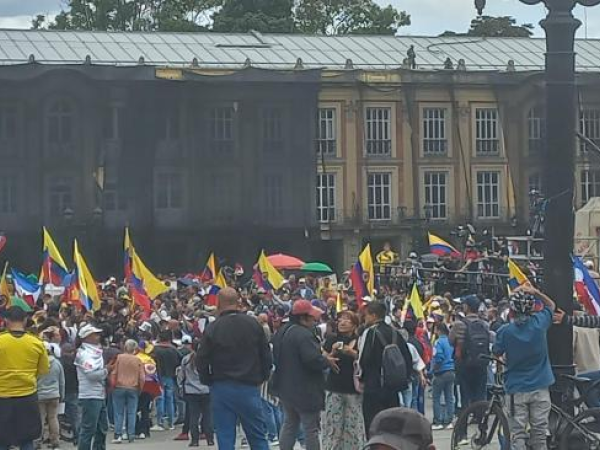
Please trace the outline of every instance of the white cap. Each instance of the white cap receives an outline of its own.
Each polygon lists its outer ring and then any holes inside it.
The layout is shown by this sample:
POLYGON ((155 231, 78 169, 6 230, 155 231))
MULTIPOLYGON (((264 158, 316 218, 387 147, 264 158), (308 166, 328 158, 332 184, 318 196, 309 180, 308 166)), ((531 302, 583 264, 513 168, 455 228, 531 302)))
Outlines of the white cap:
POLYGON ((306 279, 305 278, 301 278, 297 281, 300 283, 305 283, 306 281, 306 279))
POLYGON ((79 330, 79 338, 84 339, 89 336, 96 333, 102 333, 102 330, 90 324, 88 324, 84 326, 79 330))
POLYGON ((183 335, 181 339, 181 343, 184 344, 191 344, 192 342, 193 341, 191 336, 187 335, 183 335))
POLYGON ((440 305, 439 301, 435 300, 434 299, 431 303, 431 307, 434 308, 439 307, 440 305))

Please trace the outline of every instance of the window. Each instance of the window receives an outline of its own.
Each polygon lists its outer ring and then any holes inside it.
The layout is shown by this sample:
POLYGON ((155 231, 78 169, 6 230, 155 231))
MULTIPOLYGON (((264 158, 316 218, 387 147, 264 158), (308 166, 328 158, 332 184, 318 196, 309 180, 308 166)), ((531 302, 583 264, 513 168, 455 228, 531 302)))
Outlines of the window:
POLYGON ((262 132, 264 149, 268 151, 273 151, 280 150, 282 146, 283 136, 283 127, 282 123, 283 111, 279 108, 264 108, 262 111, 262 132))
POLYGON ((212 173, 209 179, 210 184, 206 187, 211 194, 210 198, 213 199, 207 205, 212 214, 212 218, 215 222, 222 223, 232 223, 235 219, 236 208, 234 203, 236 198, 234 188, 234 177, 229 173, 212 173))
POLYGON ((581 199, 583 206, 593 197, 600 196, 600 170, 583 170, 581 173, 581 199))
POLYGON ((500 172, 494 171, 481 171, 477 173, 477 217, 483 219, 492 219, 500 217, 500 172))
POLYGON ((317 154, 320 155, 335 156, 337 151, 336 146, 337 133, 336 108, 318 108, 317 127, 317 154))
POLYGON ((368 190, 368 216, 369 220, 391 220, 391 173, 369 173, 368 176, 367 186, 368 190))
POLYGON ((47 123, 48 140, 50 144, 58 145, 71 143, 73 139, 74 113, 72 103, 66 100, 58 100, 51 104, 48 110, 47 123))
POLYGON ((476 151, 477 155, 497 155, 499 152, 500 140, 499 142, 498 117, 498 108, 476 108, 476 151))
POLYGON ((62 217, 64 213, 67 209, 73 209, 73 187, 71 178, 58 176, 60 177, 54 177, 50 180, 48 192, 49 194, 49 201, 48 203, 50 216, 55 217, 62 217))
POLYGON ((0 105, 0 140, 5 141, 15 140, 17 138, 18 118, 18 110, 16 106, 12 105, 0 105))
POLYGON ((542 187, 542 178, 541 174, 536 172, 529 175, 528 180, 528 191, 530 194, 533 190, 539 193, 543 192, 542 187))
POLYGON ((180 110, 175 107, 171 107, 164 110, 161 120, 162 123, 160 124, 161 128, 160 139, 167 141, 174 141, 180 139, 180 110))
POLYGON ((336 220, 335 201, 335 180, 336 182, 335 174, 323 173, 317 175, 317 218, 320 223, 328 223, 336 220))
POLYGON ((530 109, 528 116, 528 149, 530 154, 540 154, 544 147, 544 141, 546 130, 545 131, 546 125, 542 109, 539 107, 535 107, 530 109))
POLYGON ((104 113, 103 135, 106 140, 119 140, 123 138, 124 126, 124 109, 121 105, 113 104, 106 107, 104 113))
MULTIPOLYGON (((600 110, 585 108, 580 113, 580 133, 598 145, 600 142, 600 110)), ((584 141, 580 139, 580 148, 581 152, 587 151, 587 145, 584 141)))
POLYGON ((283 177, 279 174, 270 174, 263 177, 264 201, 264 211, 266 219, 279 220, 283 217, 284 192, 283 191, 283 177))
POLYGON ((158 174, 155 185, 155 204, 157 209, 181 209, 183 206, 183 178, 181 174, 177 172, 165 172, 158 174))
POLYGON ((232 151, 234 147, 234 111, 232 107, 215 107, 210 110, 208 124, 209 122, 209 128, 208 133, 210 141, 210 146, 212 150, 219 151, 232 151))
POLYGON ((0 214, 15 214, 17 211, 17 177, 9 174, 2 174, 0 177, 0 214))
POLYGON ((442 155, 447 153, 447 143, 445 123, 446 115, 446 109, 442 108, 423 108, 422 112, 423 118, 423 153, 426 155, 442 155))
POLYGON ((381 107, 370 107, 366 109, 366 135, 367 155, 374 156, 391 156, 391 108, 381 107))
POLYGON ((104 181, 103 196, 103 207, 106 212, 123 211, 128 209, 127 201, 122 185, 118 182, 116 178, 110 178, 104 181))
POLYGON ((447 206, 448 172, 432 171, 424 173, 424 194, 425 205, 429 207, 430 219, 445 219, 447 216, 447 206))

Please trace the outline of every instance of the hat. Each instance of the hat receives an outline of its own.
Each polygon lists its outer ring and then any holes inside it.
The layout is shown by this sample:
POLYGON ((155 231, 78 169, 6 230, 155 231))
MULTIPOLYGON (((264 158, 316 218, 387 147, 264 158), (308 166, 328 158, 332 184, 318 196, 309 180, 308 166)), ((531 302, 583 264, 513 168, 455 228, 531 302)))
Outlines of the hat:
POLYGON ((297 281, 300 283, 306 283, 306 279, 305 278, 301 278, 297 281))
POLYGON ((79 338, 84 339, 93 334, 103 333, 102 332, 102 330, 90 324, 88 324, 84 326, 79 330, 79 338))
POLYGON ((471 294, 461 298, 461 303, 468 306, 471 311, 477 311, 479 307, 481 302, 478 296, 477 295, 471 294))
POLYGON ((192 342, 192 337, 188 335, 183 335, 181 339, 181 343, 184 344, 191 344, 192 342))
POLYGON ((439 307, 440 305, 439 301, 437 300, 433 300, 430 305, 432 309, 435 308, 439 307))
POLYGON ((319 308, 312 306, 311 302, 304 300, 296 300, 293 305, 291 315, 297 316, 308 315, 313 316, 316 320, 320 319, 324 312, 319 308))
POLYGON ((160 321, 170 322, 171 318, 167 312, 168 311, 162 310, 161 310, 159 314, 160 321))
POLYGON ((391 408, 378 413, 373 420, 370 427, 370 433, 371 439, 367 442, 366 449, 377 444, 385 445, 394 450, 416 450, 425 448, 433 443, 433 437, 430 423, 425 417, 414 410, 405 408, 391 408))
POLYGON ((410 259, 414 259, 418 258, 418 254, 415 252, 413 251, 409 253, 409 257, 410 259))

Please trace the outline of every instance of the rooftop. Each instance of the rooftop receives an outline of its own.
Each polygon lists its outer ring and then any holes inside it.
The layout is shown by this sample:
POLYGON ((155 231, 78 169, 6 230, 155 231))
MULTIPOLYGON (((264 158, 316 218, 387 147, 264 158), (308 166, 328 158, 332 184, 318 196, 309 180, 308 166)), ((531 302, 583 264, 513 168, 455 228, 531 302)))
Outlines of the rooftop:
MULTIPOLYGON (((301 58, 304 68, 343 69, 348 58, 356 69, 391 69, 400 67, 411 44, 415 46, 418 68, 427 70, 442 69, 445 59, 450 58, 455 65, 463 58, 469 71, 505 70, 509 60, 513 60, 517 71, 541 71, 544 66, 545 40, 537 38, 414 37, 410 36, 321 36, 296 34, 226 33, 138 33, 32 30, 12 30, 0 29, 0 65, 16 65, 34 61, 43 64, 83 64, 88 55, 92 64, 116 66, 133 66, 141 63, 154 66, 189 67, 195 59, 199 67, 212 68, 241 68, 248 58, 253 66, 268 69, 291 69, 301 58)), ((600 40, 589 39, 576 41, 578 72, 600 72, 600 40)))

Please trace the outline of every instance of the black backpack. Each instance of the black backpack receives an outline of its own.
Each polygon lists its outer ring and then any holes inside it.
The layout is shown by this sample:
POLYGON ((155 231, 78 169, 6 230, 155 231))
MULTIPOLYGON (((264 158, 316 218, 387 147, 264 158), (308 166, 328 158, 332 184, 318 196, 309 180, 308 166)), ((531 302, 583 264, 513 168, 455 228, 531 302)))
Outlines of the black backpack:
POLYGON ((466 327, 466 332, 463 347, 462 362, 465 367, 474 369, 487 367, 489 361, 479 357, 483 355, 487 356, 490 352, 490 334, 486 322, 480 319, 470 320, 466 319, 462 321, 466 327))
POLYGON ((398 336, 397 331, 392 329, 392 342, 388 344, 380 331, 376 329, 375 334, 379 340, 383 347, 381 367, 381 386, 386 389, 395 392, 399 392, 407 389, 410 375, 409 366, 405 360, 404 356, 398 345, 398 336))

